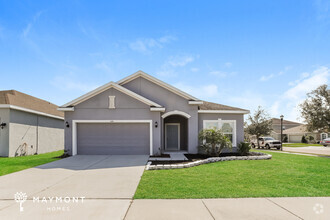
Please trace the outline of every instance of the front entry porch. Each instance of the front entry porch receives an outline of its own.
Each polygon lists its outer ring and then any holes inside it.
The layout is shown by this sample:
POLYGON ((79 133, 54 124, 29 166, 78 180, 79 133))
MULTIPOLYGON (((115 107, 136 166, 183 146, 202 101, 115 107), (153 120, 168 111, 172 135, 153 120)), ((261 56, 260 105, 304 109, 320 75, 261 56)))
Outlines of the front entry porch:
POLYGON ((183 151, 187 152, 188 150, 188 119, 183 116, 179 115, 171 115, 163 119, 163 144, 164 148, 161 150, 164 152, 178 152, 183 151))

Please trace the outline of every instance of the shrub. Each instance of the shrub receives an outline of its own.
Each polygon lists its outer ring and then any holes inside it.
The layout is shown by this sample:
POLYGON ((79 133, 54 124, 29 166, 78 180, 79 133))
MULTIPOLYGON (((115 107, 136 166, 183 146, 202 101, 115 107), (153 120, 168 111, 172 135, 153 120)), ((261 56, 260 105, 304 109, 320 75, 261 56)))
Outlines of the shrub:
POLYGON ((229 138, 225 135, 224 135, 220 129, 203 129, 199 134, 199 140, 203 143, 200 147, 203 153, 209 156, 219 156, 223 149, 227 148, 231 149, 232 148, 232 144, 229 138))
POLYGON ((301 143, 308 143, 308 141, 307 141, 305 136, 302 136, 301 143))
POLYGON ((238 146, 238 150, 239 154, 243 156, 248 155, 249 152, 251 148, 249 143, 244 142, 240 142, 238 146))
POLYGON ((288 142, 288 138, 286 134, 283 138, 283 142, 288 142))

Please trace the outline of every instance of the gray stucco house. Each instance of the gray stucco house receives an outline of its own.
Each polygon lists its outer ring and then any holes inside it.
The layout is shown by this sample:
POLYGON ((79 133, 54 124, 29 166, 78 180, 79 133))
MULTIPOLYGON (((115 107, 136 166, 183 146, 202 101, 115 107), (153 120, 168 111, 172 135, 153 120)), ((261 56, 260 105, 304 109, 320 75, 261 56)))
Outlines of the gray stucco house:
POLYGON ((198 134, 201 129, 213 127, 222 128, 225 133, 231 137, 234 148, 240 142, 244 140, 244 133, 243 128, 244 120, 243 116, 250 112, 247 110, 208 102, 200 100, 160 80, 141 71, 139 71, 117 82, 110 82, 60 107, 59 110, 64 111, 66 124, 65 133, 65 148, 71 155, 82 154, 142 154, 157 155, 169 151, 181 151, 191 153, 198 153, 198 134))
POLYGON ((3 91, 0 91, 0 157, 9 157, 29 155, 51 152, 51 151, 64 150, 64 113, 57 110, 58 106, 41 99, 13 90, 7 90, 3 91))

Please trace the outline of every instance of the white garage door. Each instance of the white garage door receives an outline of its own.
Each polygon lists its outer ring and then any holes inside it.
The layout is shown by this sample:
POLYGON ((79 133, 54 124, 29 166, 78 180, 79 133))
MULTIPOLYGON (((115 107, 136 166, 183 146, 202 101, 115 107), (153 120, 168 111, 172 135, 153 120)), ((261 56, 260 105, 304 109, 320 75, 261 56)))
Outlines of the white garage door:
POLYGON ((288 142, 297 143, 301 143, 302 135, 290 135, 289 138, 288 142))

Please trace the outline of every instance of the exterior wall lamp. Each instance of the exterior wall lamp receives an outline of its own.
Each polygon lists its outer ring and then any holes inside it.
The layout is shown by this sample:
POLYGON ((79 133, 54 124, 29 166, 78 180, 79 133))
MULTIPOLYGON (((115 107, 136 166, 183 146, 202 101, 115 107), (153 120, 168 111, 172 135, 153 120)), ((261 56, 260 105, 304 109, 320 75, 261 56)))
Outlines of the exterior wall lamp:
POLYGON ((65 125, 68 129, 70 126, 67 120, 65 123, 65 125))
POLYGON ((1 123, 0 126, 2 130, 6 125, 6 123, 1 123))
POLYGON ((155 125, 156 129, 158 126, 158 122, 156 120, 155 125))

